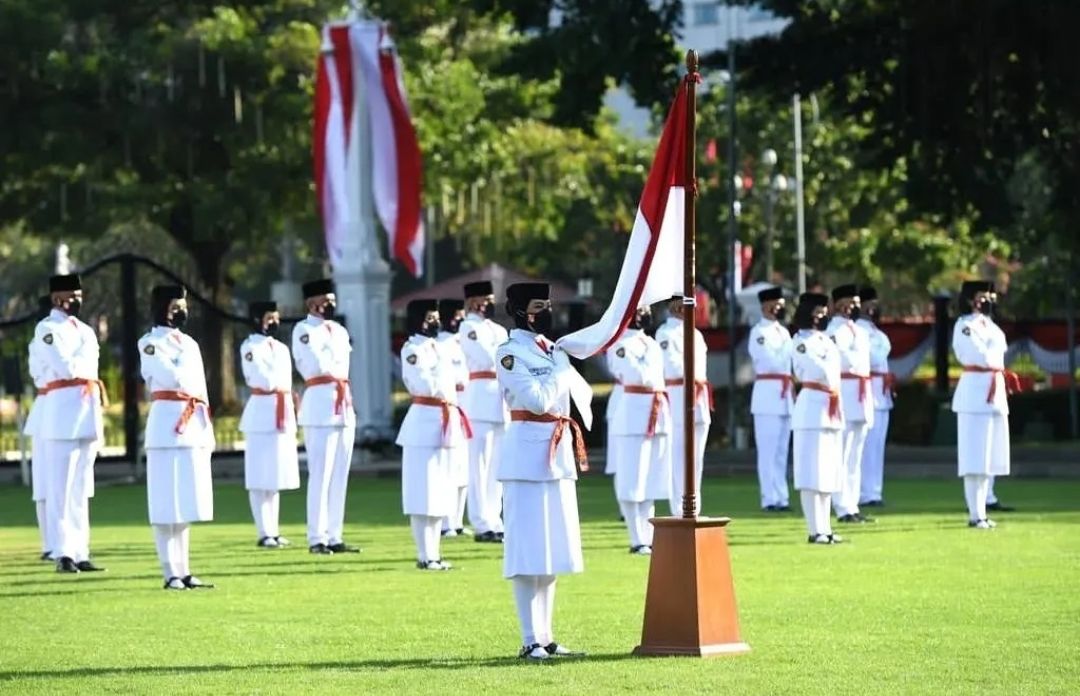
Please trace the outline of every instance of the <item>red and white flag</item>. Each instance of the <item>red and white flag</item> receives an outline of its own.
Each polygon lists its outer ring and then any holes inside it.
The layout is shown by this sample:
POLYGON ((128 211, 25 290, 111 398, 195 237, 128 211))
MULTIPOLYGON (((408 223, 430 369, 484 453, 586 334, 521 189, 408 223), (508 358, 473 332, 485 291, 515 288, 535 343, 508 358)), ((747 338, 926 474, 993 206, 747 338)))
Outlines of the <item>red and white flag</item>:
POLYGON ((616 287, 610 304, 598 322, 561 338, 556 344, 572 356, 582 359, 606 350, 625 329, 637 308, 665 300, 683 292, 684 227, 686 186, 693 186, 686 179, 687 130, 686 126, 687 84, 685 78, 679 88, 666 120, 642 196, 616 287))
POLYGON ((329 257, 335 267, 341 261, 348 235, 358 233, 362 179, 370 180, 377 215, 387 233, 391 253, 414 277, 422 274, 424 232, 421 210, 422 166, 420 150, 407 106, 400 62, 384 23, 362 21, 329 25, 323 28, 323 45, 316 76, 313 151, 317 202, 323 223, 329 257), (370 149, 371 171, 361 171, 363 148, 370 149), (362 121, 369 126, 366 132, 356 133, 362 121), (362 108, 368 118, 360 120, 362 108))

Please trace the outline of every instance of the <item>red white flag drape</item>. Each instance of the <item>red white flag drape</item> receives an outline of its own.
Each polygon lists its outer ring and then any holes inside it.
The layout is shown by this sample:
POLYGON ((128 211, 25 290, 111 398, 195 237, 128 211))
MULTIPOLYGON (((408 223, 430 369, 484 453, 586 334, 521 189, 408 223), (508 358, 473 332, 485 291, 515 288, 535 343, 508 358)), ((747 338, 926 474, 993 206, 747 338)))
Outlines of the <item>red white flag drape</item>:
POLYGON ((624 330, 637 308, 667 299, 683 292, 683 254, 685 202, 685 187, 694 183, 686 181, 686 126, 687 88, 685 80, 681 83, 667 117, 641 199, 621 270, 611 302, 598 322, 559 339, 557 345, 575 358, 586 358, 607 349, 624 330))
POLYGON ((313 159, 317 201, 331 262, 337 266, 342 259, 348 235, 357 233, 362 178, 370 179, 376 212, 388 236, 390 252, 414 277, 423 274, 424 229, 421 212, 422 158, 406 100, 401 66, 386 28, 382 22, 354 22, 328 25, 323 30, 323 48, 318 62, 314 103, 313 159), (370 149, 371 171, 361 172, 359 163, 364 148, 370 149), (355 132, 361 123, 368 125, 364 132, 355 132))

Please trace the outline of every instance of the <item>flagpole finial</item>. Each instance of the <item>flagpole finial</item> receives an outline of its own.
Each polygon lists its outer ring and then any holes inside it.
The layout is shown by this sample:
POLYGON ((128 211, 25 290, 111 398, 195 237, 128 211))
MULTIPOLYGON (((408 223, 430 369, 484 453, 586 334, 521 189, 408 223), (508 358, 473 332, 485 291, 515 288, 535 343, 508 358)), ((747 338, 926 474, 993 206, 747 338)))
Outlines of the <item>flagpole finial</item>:
POLYGON ((689 74, 698 73, 699 61, 698 54, 695 50, 691 49, 687 51, 686 58, 686 66, 689 74))

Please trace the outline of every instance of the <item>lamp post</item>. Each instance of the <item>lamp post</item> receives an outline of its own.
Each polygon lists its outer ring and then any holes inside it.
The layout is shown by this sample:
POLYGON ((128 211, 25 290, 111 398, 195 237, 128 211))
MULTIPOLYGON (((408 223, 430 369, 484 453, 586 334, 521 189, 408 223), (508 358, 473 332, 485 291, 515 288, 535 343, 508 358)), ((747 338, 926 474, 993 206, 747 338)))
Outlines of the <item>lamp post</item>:
POLYGON ((762 163, 765 168, 765 206, 764 210, 766 230, 765 249, 765 281, 772 283, 775 270, 774 261, 774 238, 775 234, 774 217, 775 204, 779 195, 788 190, 788 181, 786 176, 780 173, 775 173, 775 169, 778 159, 776 151, 770 147, 763 151, 762 158, 762 163))

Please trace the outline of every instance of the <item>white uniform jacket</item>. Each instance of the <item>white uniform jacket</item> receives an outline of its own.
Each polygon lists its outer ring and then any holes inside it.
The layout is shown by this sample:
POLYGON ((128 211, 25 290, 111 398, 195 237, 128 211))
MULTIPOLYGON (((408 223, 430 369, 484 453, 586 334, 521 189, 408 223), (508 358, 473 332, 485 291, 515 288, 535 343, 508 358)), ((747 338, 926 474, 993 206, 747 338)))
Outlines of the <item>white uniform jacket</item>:
POLYGON ((441 331, 436 340, 438 349, 442 358, 446 363, 454 379, 459 396, 459 402, 462 401, 465 389, 469 381, 469 371, 464 353, 460 341, 460 334, 441 331))
POLYGON ((763 318, 751 330, 748 342, 748 348, 756 376, 751 398, 751 414, 789 416, 794 402, 794 391, 791 378, 791 360, 792 338, 787 328, 777 321, 763 318))
POLYGON ((469 431, 467 418, 458 406, 454 367, 434 339, 418 335, 411 335, 401 349, 402 378, 411 397, 436 400, 440 404, 411 403, 399 430, 395 443, 401 446, 450 447, 464 444, 469 431))
POLYGON ((839 350, 842 374, 856 376, 860 378, 844 377, 841 383, 841 404, 846 422, 866 422, 869 426, 873 421, 874 400, 871 394, 870 365, 870 340, 866 331, 855 322, 840 316, 834 316, 830 321, 826 332, 839 350))
POLYGON ((886 333, 881 330, 874 322, 866 318, 860 318, 856 323, 865 330, 869 338, 872 381, 872 391, 874 402, 874 409, 878 411, 893 409, 893 402, 891 376, 888 358, 891 352, 891 343, 886 333))
POLYGON ((459 326, 458 335, 470 376, 461 402, 473 421, 503 424, 508 422, 508 410, 503 398, 496 376, 496 350, 508 340, 508 334, 501 325, 476 313, 469 313, 459 326))
MULTIPOLYGON (((99 344, 95 333, 87 324, 54 308, 48 316, 37 324, 33 341, 37 346, 37 354, 41 362, 41 380, 46 387, 62 380, 87 380, 97 383, 98 377, 99 344)), ((104 419, 99 384, 53 388, 43 397, 38 434, 47 439, 70 440, 100 440, 103 436, 104 419)))
POLYGON ((1005 333, 989 318, 978 313, 964 315, 958 318, 953 329, 952 349, 962 366, 986 371, 963 371, 960 377, 952 401, 952 411, 959 413, 1009 413, 1004 372, 1004 361, 1007 344, 1005 333))
POLYGON ((347 330, 335 321, 327 320, 309 314, 303 321, 297 323, 293 330, 291 347, 297 370, 306 382, 318 378, 331 378, 340 382, 306 386, 302 397, 298 421, 301 426, 355 426, 355 413, 352 406, 352 396, 348 385, 343 382, 349 378, 351 343, 347 330))
POLYGON ((204 366, 199 345, 193 338, 178 330, 162 326, 156 326, 138 341, 141 363, 141 374, 145 382, 150 405, 146 425, 145 448, 214 448, 215 440, 208 406, 204 366), (198 401, 168 400, 154 400, 154 392, 178 392, 192 397, 198 401))
POLYGON ((797 430, 818 429, 841 430, 844 426, 844 414, 837 403, 834 408, 831 402, 837 398, 826 391, 806 386, 807 382, 830 389, 833 395, 839 395, 841 386, 841 354, 825 333, 819 331, 801 330, 794 336, 792 357, 793 369, 796 380, 804 386, 800 389, 792 413, 792 428, 797 430))
MULTIPOLYGON (((683 322, 681 318, 668 317, 657 330, 655 336, 664 356, 664 373, 673 410, 677 421, 681 423, 683 387, 672 384, 684 379, 683 322)), ((697 384, 695 404, 695 424, 711 424, 710 397, 706 368, 707 360, 707 346, 700 331, 694 328, 695 352, 695 380, 697 384)))
MULTIPOLYGON (((38 342, 32 339, 28 346, 28 371, 36 390, 40 391, 46 385, 46 379, 43 361, 39 353, 38 342)), ((28 414, 24 423, 23 434, 32 437, 36 435, 40 423, 44 402, 43 396, 35 396, 28 414)))
POLYGON ((521 329, 514 329, 510 334, 509 340, 497 349, 498 380, 512 417, 503 439, 497 479, 503 481, 545 481, 577 478, 572 428, 569 423, 571 397, 581 413, 587 427, 591 424, 591 389, 569 362, 569 357, 562 351, 552 349, 552 343, 541 336, 521 329), (526 412, 544 418, 556 417, 559 422, 537 422, 513 419, 515 412, 526 412), (549 453, 550 444, 558 434, 557 429, 562 430, 552 458, 549 453))
POLYGON ((613 435, 628 435, 647 436, 651 434, 667 434, 672 431, 671 409, 666 392, 664 370, 664 355, 657 341, 639 330, 628 329, 608 350, 606 356, 609 369, 620 384, 620 394, 611 413, 609 426, 613 435), (639 393, 648 390, 654 393, 639 393))
POLYGON ((245 406, 239 424, 239 431, 246 433, 259 433, 276 432, 291 434, 296 432, 297 421, 292 389, 292 362, 289 348, 277 339, 261 334, 252 334, 240 345, 241 364, 245 381, 249 389, 275 393, 269 394, 252 393, 245 406))

